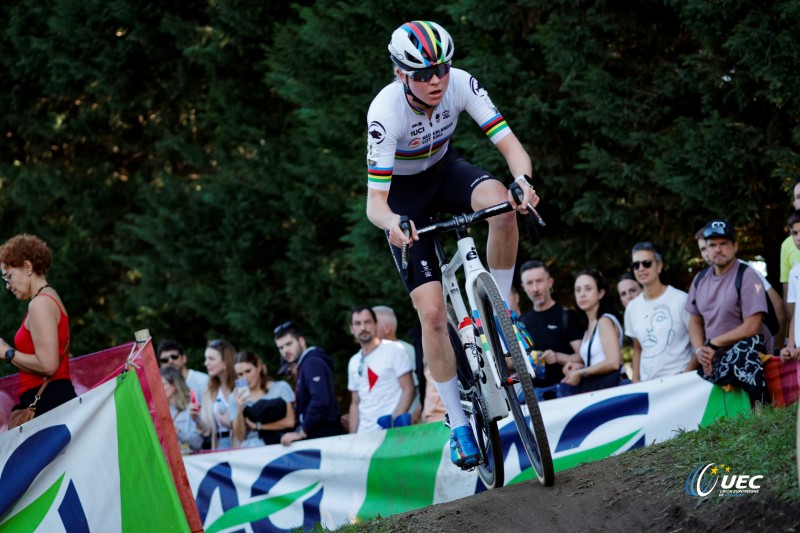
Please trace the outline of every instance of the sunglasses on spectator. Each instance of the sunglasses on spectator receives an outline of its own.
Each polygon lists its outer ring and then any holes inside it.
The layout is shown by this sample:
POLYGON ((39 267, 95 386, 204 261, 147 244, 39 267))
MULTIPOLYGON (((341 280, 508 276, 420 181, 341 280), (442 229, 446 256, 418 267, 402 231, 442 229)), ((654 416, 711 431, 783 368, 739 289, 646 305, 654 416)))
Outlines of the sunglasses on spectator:
POLYGON ((639 270, 640 266, 646 268, 644 269, 648 269, 651 268, 653 264, 653 260, 645 260, 643 261, 634 261, 631 263, 631 267, 633 271, 639 270))
POLYGON ((413 81, 422 82, 428 82, 432 79, 434 75, 440 78, 442 78, 448 74, 450 70, 450 63, 441 63, 427 68, 414 71, 407 72, 413 81))
POLYGON ((360 363, 357 371, 359 376, 362 376, 363 374, 365 362, 365 356, 361 356, 360 363))
POLYGON ((171 360, 178 360, 180 356, 180 354, 170 354, 170 355, 163 357, 160 358, 161 363, 167 363, 171 360))

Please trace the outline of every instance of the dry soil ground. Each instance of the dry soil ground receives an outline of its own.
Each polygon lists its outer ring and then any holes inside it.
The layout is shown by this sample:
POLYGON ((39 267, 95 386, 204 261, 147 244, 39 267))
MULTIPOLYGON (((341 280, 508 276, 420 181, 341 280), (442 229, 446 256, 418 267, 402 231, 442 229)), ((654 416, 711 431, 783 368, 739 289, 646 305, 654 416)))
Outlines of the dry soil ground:
POLYGON ((662 532, 729 531, 768 532, 791 531, 800 532, 800 506, 788 504, 764 492, 738 497, 711 496, 704 499, 687 496, 684 485, 688 472, 671 472, 671 461, 663 461, 659 468, 637 465, 628 454, 581 466, 557 474, 555 487, 544 488, 535 480, 387 518, 380 531, 405 532, 469 533, 477 531, 572 532, 591 531, 662 532))

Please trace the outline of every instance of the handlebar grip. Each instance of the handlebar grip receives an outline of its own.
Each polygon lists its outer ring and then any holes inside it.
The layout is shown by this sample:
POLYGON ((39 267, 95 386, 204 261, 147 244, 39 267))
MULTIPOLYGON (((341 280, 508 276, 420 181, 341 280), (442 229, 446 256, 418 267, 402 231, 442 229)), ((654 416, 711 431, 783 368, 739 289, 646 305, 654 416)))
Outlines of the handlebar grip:
POLYGON ((509 189, 511 192, 514 199, 517 204, 521 204, 524 199, 524 193, 522 189, 518 183, 515 181, 510 184, 509 189))
MULTIPOLYGON (((410 238, 411 234, 411 228, 409 219, 406 215, 401 216, 399 221, 399 225, 402 231, 406 238, 410 238)), ((404 277, 408 267, 408 244, 403 244, 401 251, 401 267, 403 271, 404 277)))

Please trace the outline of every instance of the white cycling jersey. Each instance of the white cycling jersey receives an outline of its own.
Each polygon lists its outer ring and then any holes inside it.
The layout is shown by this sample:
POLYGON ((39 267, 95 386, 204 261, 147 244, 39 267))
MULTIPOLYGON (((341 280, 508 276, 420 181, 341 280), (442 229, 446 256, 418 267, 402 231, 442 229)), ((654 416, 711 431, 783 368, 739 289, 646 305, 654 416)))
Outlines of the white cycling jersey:
POLYGON ((469 114, 495 144, 511 132, 505 120, 477 80, 465 71, 453 68, 450 72, 450 80, 446 93, 429 120, 424 112, 410 105, 406 97, 403 84, 397 80, 385 87, 373 100, 367 115, 368 129, 367 163, 368 167, 368 187, 380 190, 389 190, 393 175, 413 175, 428 169, 444 156, 461 112, 466 110, 469 114))

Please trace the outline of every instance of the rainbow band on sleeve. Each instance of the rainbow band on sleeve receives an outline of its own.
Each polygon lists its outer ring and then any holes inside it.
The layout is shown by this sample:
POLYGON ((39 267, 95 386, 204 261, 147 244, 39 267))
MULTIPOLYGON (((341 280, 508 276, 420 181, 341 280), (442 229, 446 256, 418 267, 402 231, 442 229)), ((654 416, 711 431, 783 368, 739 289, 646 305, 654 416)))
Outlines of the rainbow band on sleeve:
POLYGON ((392 167, 386 168, 376 168, 368 167, 368 182, 377 184, 381 184, 385 185, 391 183, 393 169, 392 167))
POLYGON ((483 131, 490 139, 498 133, 505 129, 509 127, 502 115, 498 114, 480 126, 483 131))

